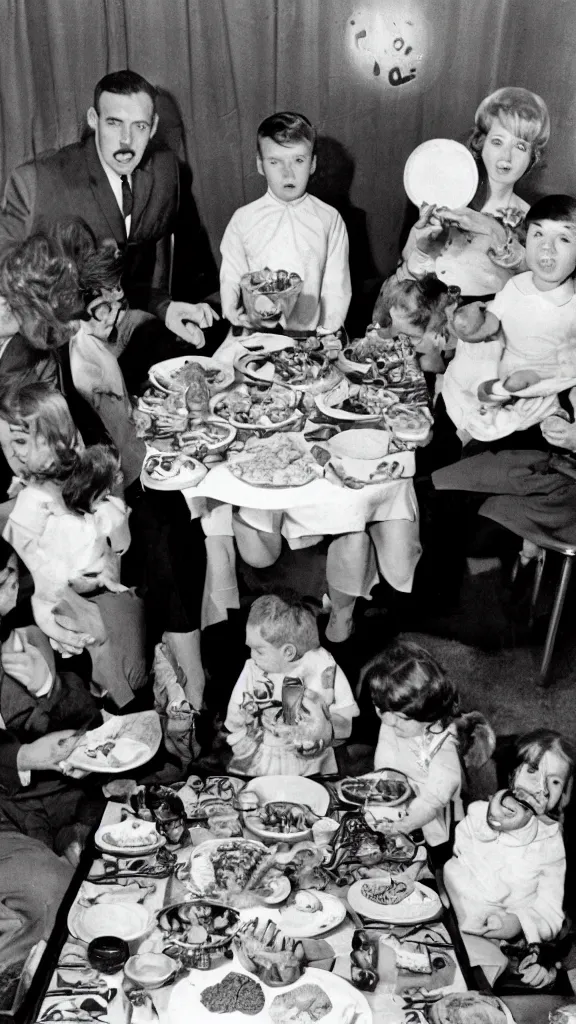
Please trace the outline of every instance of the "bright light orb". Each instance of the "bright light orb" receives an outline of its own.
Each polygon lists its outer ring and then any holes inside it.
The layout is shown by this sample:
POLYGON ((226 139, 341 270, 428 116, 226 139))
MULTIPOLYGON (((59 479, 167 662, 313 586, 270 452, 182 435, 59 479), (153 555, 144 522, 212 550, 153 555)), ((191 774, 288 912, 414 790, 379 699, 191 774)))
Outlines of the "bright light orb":
POLYGON ((432 32, 419 0, 378 0, 378 3, 366 3, 352 12, 346 23, 346 52, 357 74, 380 89, 392 90, 398 94, 419 91, 424 80, 432 32))

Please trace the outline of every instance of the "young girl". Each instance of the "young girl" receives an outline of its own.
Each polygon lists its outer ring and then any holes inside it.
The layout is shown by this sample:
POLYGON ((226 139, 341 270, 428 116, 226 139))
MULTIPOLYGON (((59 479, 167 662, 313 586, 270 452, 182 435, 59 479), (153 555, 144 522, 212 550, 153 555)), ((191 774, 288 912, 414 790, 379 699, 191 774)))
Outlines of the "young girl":
POLYGON ((363 671, 362 684, 368 685, 381 724, 374 762, 375 769, 391 768, 404 772, 414 785, 416 795, 408 807, 407 815, 394 824, 402 833, 421 828, 429 846, 439 847, 450 842, 450 805, 454 804, 455 818, 463 817, 460 793, 462 778, 455 719, 458 714, 459 698, 455 688, 435 659, 424 649, 414 643, 399 642, 378 655, 363 671))
POLYGON ((0 396, 0 443, 15 474, 23 483, 3 534, 31 572, 34 581, 33 610, 38 625, 57 643, 61 640, 57 617, 64 616, 75 620, 81 648, 91 642, 94 681, 107 690, 119 706, 125 705, 145 680, 140 600, 120 584, 120 557, 129 545, 128 513, 124 502, 110 493, 118 485, 119 465, 116 453, 100 444, 83 449, 63 395, 41 382, 22 385, 13 380, 0 396))
POLYGON ((332 745, 350 736, 352 719, 358 712, 348 681, 329 653, 320 646, 315 614, 298 598, 269 595, 257 599, 251 606, 246 629, 246 642, 251 654, 236 684, 229 703, 225 725, 233 752, 230 770, 253 776, 280 774, 304 775, 329 774, 337 770, 332 745))
POLYGON ((444 368, 441 353, 445 349, 448 332, 448 319, 455 309, 460 296, 459 289, 448 287, 433 274, 427 274, 420 278, 400 280, 393 276, 384 282, 375 305, 372 319, 375 326, 386 329, 391 337, 406 335, 418 356, 421 369, 427 372, 443 372, 444 368))

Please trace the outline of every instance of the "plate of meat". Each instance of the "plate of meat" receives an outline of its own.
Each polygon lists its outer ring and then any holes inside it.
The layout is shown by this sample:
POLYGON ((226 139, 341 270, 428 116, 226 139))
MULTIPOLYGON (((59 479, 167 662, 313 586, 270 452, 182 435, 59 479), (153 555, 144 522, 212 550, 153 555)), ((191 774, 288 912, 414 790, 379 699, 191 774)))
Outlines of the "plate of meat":
POLYGON ((214 394, 223 390, 231 385, 234 380, 234 368, 210 357, 194 355, 177 357, 162 361, 152 366, 149 371, 149 379, 154 386, 163 392, 185 393, 196 372, 194 368, 201 367, 204 371, 210 393, 214 394))
POLYGON ((395 878, 388 874, 383 874, 379 877, 359 880, 353 883, 348 892, 348 900, 352 909, 367 919, 395 924, 417 923, 432 920, 441 912, 442 905, 438 894, 423 884, 406 877, 395 878))

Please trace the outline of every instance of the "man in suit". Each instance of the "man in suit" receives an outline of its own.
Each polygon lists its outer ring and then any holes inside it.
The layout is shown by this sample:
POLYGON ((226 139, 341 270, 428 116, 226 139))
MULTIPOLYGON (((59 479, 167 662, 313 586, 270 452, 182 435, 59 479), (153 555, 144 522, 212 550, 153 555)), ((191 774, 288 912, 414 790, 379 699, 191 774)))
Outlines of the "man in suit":
POLYGON ((153 148, 151 142, 159 123, 155 110, 156 90, 140 74, 125 70, 106 75, 96 86, 93 106, 88 110, 87 119, 92 132, 86 139, 21 166, 14 171, 7 184, 0 216, 0 248, 6 241, 21 240, 38 231, 51 229, 58 220, 80 217, 87 222, 98 242, 113 237, 124 254, 123 286, 131 307, 148 310, 162 318, 170 331, 199 348, 204 343, 200 328, 210 326, 217 316, 207 303, 192 304, 172 301, 169 294, 170 236, 174 229, 180 203, 178 162, 172 150, 153 148))

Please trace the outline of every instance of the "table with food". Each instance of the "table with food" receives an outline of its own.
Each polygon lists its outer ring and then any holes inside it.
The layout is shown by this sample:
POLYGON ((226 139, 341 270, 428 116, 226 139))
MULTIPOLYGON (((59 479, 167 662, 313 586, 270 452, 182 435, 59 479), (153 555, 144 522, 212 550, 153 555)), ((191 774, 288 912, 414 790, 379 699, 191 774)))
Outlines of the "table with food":
POLYGON ((478 1021, 513 1022, 506 1005, 490 993, 469 990, 470 974, 460 936, 427 868, 426 849, 392 826, 414 794, 402 773, 387 768, 358 778, 326 781, 290 776, 254 778, 193 776, 171 787, 121 778, 120 769, 104 783, 109 802, 94 841, 94 856, 68 915, 66 936, 60 940, 56 966, 33 1018, 39 1022, 66 1021, 179 1024, 193 1019, 238 1024, 248 1017, 264 1024, 372 1024, 415 1024, 478 1021))
POLYGON ((399 578, 411 581, 418 539, 418 516, 413 484, 415 446, 427 442, 432 427, 426 385, 409 338, 392 339, 376 328, 364 338, 342 346, 337 337, 295 337, 258 333, 226 341, 212 359, 193 355, 156 364, 149 372, 150 387, 138 402, 137 425, 149 448, 142 472, 143 486, 158 490, 182 490, 193 516, 201 516, 206 533, 233 537, 233 516, 260 535, 281 534, 293 548, 314 545, 320 538, 362 532, 372 523, 392 524, 390 539, 394 553, 389 565, 384 554, 380 567, 393 586, 399 578), (397 564, 405 536, 405 566, 398 570, 397 564))

